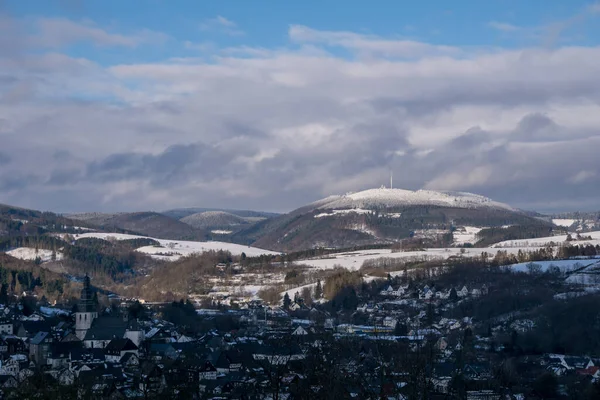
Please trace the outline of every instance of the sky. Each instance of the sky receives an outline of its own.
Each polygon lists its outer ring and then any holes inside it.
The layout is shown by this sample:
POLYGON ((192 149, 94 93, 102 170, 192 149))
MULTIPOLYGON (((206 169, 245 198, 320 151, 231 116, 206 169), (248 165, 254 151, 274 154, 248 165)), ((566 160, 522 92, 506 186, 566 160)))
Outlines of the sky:
POLYGON ((600 3, 580 0, 398 1, 319 1, 73 0, 0 0, 0 203, 60 212, 162 210, 183 207, 212 207, 286 212, 323 197, 385 185, 393 171, 395 188, 469 191, 518 207, 543 212, 600 209, 600 3))

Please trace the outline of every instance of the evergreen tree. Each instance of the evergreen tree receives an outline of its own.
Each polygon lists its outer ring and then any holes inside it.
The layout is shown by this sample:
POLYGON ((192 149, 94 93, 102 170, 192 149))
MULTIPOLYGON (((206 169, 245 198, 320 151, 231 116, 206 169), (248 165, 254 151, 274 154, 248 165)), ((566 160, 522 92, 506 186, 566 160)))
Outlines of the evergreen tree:
POLYGON ((449 300, 454 301, 458 300, 458 295, 455 289, 456 288, 451 288, 449 296, 449 300))
POLYGON ((283 299, 283 308, 288 310, 291 304, 291 300, 287 292, 286 292, 283 299))
POLYGON ((6 305, 8 302, 8 285, 5 283, 3 283, 0 289, 0 303, 6 305))
POLYGON ((322 297, 323 293, 322 285, 320 280, 318 280, 315 290, 315 299, 319 299, 322 297))

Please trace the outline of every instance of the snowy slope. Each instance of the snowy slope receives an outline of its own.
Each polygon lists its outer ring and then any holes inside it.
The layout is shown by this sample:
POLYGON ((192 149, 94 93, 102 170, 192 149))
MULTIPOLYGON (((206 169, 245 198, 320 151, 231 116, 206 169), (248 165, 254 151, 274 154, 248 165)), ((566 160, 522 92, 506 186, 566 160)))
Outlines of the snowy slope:
POLYGON ((561 226, 569 228, 570 227, 578 220, 572 219, 552 219, 552 223, 553 223, 558 226, 561 226))
POLYGON ((243 218, 233 214, 221 211, 205 211, 207 212, 198 213, 187 216, 179 220, 197 228, 221 227, 228 226, 234 226, 248 224, 248 222, 243 218))
MULTIPOLYGON (((528 247, 544 247, 552 243, 556 244, 560 244, 566 241, 568 235, 560 235, 556 236, 546 237, 541 238, 517 240, 512 240, 500 242, 492 246, 495 248, 528 247)), ((585 245, 589 244, 596 245, 600 244, 600 231, 595 231, 593 232, 587 232, 581 235, 584 236, 591 236, 593 240, 580 240, 569 242, 573 245, 585 245)), ((572 237, 576 238, 576 233, 572 233, 572 237)))
POLYGON ((320 200, 311 204, 317 208, 324 209, 365 208, 369 209, 399 207, 417 205, 425 205, 449 207, 462 208, 488 208, 515 211, 512 207, 506 204, 494 201, 486 197, 474 194, 462 192, 452 192, 425 190, 414 191, 401 189, 390 189, 382 188, 380 189, 372 189, 340 196, 331 196, 325 199, 320 200))
MULTIPOLYGON (((212 250, 224 250, 229 251, 234 255, 241 255, 242 252, 249 256, 258 256, 264 254, 274 255, 278 253, 253 247, 230 243, 213 241, 207 242, 183 241, 157 239, 150 238, 160 243, 162 247, 147 246, 139 248, 136 251, 142 252, 147 254, 154 255, 156 259, 171 260, 176 260, 180 257, 212 250), (158 253, 165 254, 172 253, 172 256, 165 256, 158 255, 158 253)), ((76 240, 84 238, 96 238, 105 239, 124 240, 140 238, 145 238, 144 236, 140 236, 124 234, 94 232, 96 233, 87 233, 75 235, 76 240)))
POLYGON ((466 226, 458 228, 453 234, 454 245, 463 245, 469 243, 473 244, 477 242, 477 235, 483 228, 479 227, 466 226))
MULTIPOLYGON (((39 257, 43 262, 51 261, 52 255, 52 250, 38 249, 37 252, 35 248, 20 247, 6 252, 6 254, 19 259, 32 261, 39 257)), ((56 260, 62 260, 63 256, 60 252, 56 252, 56 260)))

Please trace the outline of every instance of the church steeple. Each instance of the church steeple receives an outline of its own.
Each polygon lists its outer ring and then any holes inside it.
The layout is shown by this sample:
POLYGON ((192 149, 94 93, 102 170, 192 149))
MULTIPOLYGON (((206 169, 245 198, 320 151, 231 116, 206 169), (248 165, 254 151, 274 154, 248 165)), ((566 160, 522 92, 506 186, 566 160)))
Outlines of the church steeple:
POLYGON ((96 310, 96 305, 93 296, 93 292, 91 288, 90 279, 86 273, 83 282, 83 287, 81 291, 80 299, 77 313, 75 314, 76 326, 76 334, 80 340, 83 340, 87 331, 91 327, 93 320, 99 316, 96 310))
POLYGON ((88 275, 84 276, 83 287, 81 291, 79 306, 79 312, 91 312, 95 311, 95 306, 93 298, 93 293, 90 284, 90 279, 88 275))

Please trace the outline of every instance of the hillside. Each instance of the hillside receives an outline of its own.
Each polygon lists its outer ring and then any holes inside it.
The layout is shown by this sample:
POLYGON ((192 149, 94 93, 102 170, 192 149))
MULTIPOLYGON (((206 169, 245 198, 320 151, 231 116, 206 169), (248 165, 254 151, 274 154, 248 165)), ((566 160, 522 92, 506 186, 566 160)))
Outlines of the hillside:
POLYGON ((249 223, 245 218, 223 211, 208 211, 190 215, 181 219, 181 221, 193 227, 201 229, 215 229, 219 228, 226 229, 232 229, 242 225, 248 225, 249 223))
POLYGON ((350 194, 329 197, 310 204, 285 215, 259 223, 234 235, 231 239, 241 243, 251 243, 256 246, 281 251, 292 251, 317 247, 339 248, 383 244, 392 244, 411 237, 426 240, 430 246, 448 246, 453 242, 452 231, 456 226, 463 226, 487 228, 494 227, 519 226, 526 231, 529 226, 535 226, 537 232, 542 224, 544 234, 548 234, 553 227, 550 223, 530 216, 505 204, 478 195, 460 192, 414 191, 398 189, 373 189, 350 194))
POLYGON ((275 217, 279 215, 275 213, 258 211, 246 210, 233 210, 229 209, 207 208, 180 208, 176 209, 167 210, 160 213, 164 215, 176 219, 180 220, 186 217, 194 214, 198 214, 206 212, 223 212, 235 215, 239 217, 250 219, 262 219, 275 217))
POLYGON ((162 239, 187 240, 202 240, 206 238, 206 234, 203 230, 197 229, 183 222, 156 212, 136 212, 132 213, 120 213, 110 214, 96 213, 74 214, 68 215, 69 218, 84 221, 103 230, 114 231, 124 231, 162 239))

